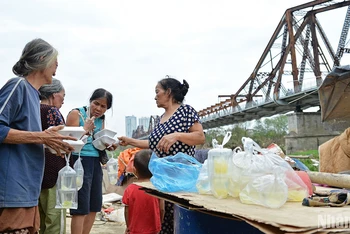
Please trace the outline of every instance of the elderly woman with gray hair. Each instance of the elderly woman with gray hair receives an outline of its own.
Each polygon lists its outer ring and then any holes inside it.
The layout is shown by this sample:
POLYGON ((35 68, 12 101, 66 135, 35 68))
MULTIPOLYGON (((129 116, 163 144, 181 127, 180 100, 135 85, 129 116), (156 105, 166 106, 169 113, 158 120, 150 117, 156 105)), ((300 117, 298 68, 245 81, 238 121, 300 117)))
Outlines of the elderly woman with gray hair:
POLYGON ((77 140, 69 136, 63 136, 57 132, 64 126, 58 126, 42 131, 40 115, 40 101, 38 91, 41 86, 45 84, 50 84, 58 66, 57 59, 58 51, 43 39, 34 39, 26 44, 19 60, 13 67, 14 74, 18 76, 9 80, 0 90, 0 233, 38 233, 40 221, 38 207, 38 200, 40 192, 44 169, 44 144, 52 148, 60 154, 61 150, 67 152, 71 152, 74 148, 62 140, 77 140))
MULTIPOLYGON (((65 233, 66 227, 66 210, 62 209, 55 209, 56 201, 56 182, 58 177, 58 173, 66 164, 66 160, 53 154, 46 148, 45 151, 45 164, 44 175, 41 187, 41 191, 39 199, 40 225, 40 234, 46 234, 56 233, 58 234, 65 233)), ((59 80, 52 78, 52 83, 41 86, 39 90, 41 102, 40 107, 42 129, 45 130, 52 126, 64 125, 65 121, 59 109, 61 108, 64 102, 65 90, 63 86, 59 80)))

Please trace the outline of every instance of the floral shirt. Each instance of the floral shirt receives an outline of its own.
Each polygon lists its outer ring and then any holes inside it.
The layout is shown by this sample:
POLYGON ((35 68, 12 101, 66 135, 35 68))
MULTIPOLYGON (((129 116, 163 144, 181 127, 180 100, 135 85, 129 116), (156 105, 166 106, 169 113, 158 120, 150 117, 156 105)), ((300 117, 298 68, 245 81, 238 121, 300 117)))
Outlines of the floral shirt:
MULTIPOLYGON (((45 164, 44 175, 42 183, 42 189, 48 189, 53 187, 56 183, 58 176, 59 170, 63 168, 66 164, 66 160, 63 158, 56 156, 58 155, 52 154, 46 147, 45 152, 45 164)), ((45 130, 52 126, 64 125, 65 123, 64 119, 62 115, 57 107, 44 104, 40 104, 42 126, 42 130, 45 130)))
POLYGON ((170 148, 169 153, 163 152, 164 151, 159 151, 156 147, 158 143, 164 135, 170 134, 176 132, 181 132, 188 133, 190 128, 192 127, 195 122, 199 122, 199 117, 197 113, 194 108, 189 105, 181 105, 175 112, 166 122, 162 123, 158 122, 149 137, 149 148, 155 152, 159 157, 164 157, 170 155, 174 155, 179 152, 183 152, 184 153, 193 156, 195 152, 194 150, 195 146, 190 146, 182 142, 178 141, 173 144, 170 148))

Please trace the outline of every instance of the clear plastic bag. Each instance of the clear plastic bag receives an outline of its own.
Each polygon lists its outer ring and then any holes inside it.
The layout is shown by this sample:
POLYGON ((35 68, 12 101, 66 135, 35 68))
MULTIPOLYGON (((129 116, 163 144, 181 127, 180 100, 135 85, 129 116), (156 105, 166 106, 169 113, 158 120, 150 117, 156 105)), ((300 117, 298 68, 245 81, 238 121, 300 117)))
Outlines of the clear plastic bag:
MULTIPOLYGON (((242 138, 242 142, 244 146, 245 151, 239 152, 234 154, 232 162, 233 169, 231 175, 231 196, 236 197, 240 196, 240 193, 249 185, 250 191, 255 185, 255 190, 259 179, 261 183, 271 184, 270 185, 271 190, 278 184, 279 187, 283 187, 280 183, 273 180, 268 175, 273 175, 277 178, 281 178, 288 187, 287 201, 301 201, 308 196, 308 189, 305 184, 289 164, 284 159, 267 149, 263 149, 250 138, 242 138), (266 178, 270 178, 269 182, 266 178)), ((265 189, 264 194, 269 193, 265 189)), ((264 200, 259 203, 264 204, 264 200)), ((245 193, 249 192, 245 189, 245 193)))
POLYGON ((284 205, 287 200, 288 192, 288 188, 282 177, 278 175, 275 170, 275 174, 269 174, 258 177, 254 179, 245 186, 239 194, 240 202, 247 204, 253 204, 260 205, 271 208, 279 208, 284 205))
POLYGON ((113 158, 111 158, 109 159, 106 165, 107 167, 108 178, 110 183, 114 185, 116 185, 118 180, 118 160, 113 158))
POLYGON ((204 161, 201 171, 196 184, 197 189, 200 194, 212 194, 218 198, 225 198, 229 195, 229 191, 230 172, 232 168, 230 164, 232 160, 232 149, 222 148, 229 140, 231 136, 231 132, 227 132, 223 140, 222 145, 219 145, 216 139, 212 140, 213 149, 208 151, 208 159, 204 161))
POLYGON ((203 165, 194 158, 188 155, 180 152, 173 156, 169 156, 161 158, 157 157, 155 153, 152 154, 149 164, 149 169, 153 175, 150 180, 157 189, 162 192, 197 192, 196 183, 202 166, 203 165))
POLYGON ((229 169, 229 162, 232 161, 232 150, 224 147, 224 145, 228 142, 231 137, 232 133, 231 132, 227 132, 223 140, 222 145, 218 145, 215 139, 213 141, 213 149, 209 150, 208 155, 208 170, 209 174, 210 188, 211 192, 215 197, 220 199, 228 197, 229 177, 230 174, 229 169))
POLYGON ((75 162, 73 166, 74 169, 76 173, 76 182, 77 190, 80 190, 82 188, 84 179, 84 169, 81 160, 82 160, 80 156, 80 152, 79 151, 79 156, 77 160, 75 162))
POLYGON ((282 177, 283 175, 284 181, 288 187, 288 201, 303 201, 303 199, 309 195, 309 189, 308 187, 285 159, 281 158, 280 156, 270 152, 269 150, 263 149, 262 148, 261 152, 263 156, 281 169, 282 169, 281 174, 282 177))
POLYGON ((210 182, 208 170, 208 160, 205 160, 200 171, 196 184, 197 189, 199 194, 212 194, 211 191, 210 186, 210 182))
POLYGON ((77 182, 77 174, 75 170, 69 166, 69 162, 70 154, 65 156, 66 160, 66 166, 61 169, 58 174, 58 177, 56 185, 56 204, 55 208, 62 209, 77 209, 78 204, 77 197, 78 192, 77 187, 76 180, 77 182))
POLYGON ((254 141, 249 138, 242 137, 242 142, 244 147, 244 151, 236 151, 233 156, 232 161, 230 173, 231 172, 229 191, 232 197, 238 197, 241 190, 251 181, 257 177, 262 176, 268 174, 272 172, 273 164, 270 160, 266 160, 262 155, 258 155, 257 149, 261 149, 254 141))

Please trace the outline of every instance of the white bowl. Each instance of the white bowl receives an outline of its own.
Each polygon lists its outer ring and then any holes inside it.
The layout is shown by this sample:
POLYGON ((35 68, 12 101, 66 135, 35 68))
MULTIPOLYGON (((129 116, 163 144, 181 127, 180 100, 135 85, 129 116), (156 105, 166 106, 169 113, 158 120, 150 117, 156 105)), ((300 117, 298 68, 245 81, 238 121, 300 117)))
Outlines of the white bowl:
POLYGON ((106 135, 104 135, 94 140, 92 143, 96 149, 102 150, 107 149, 105 148, 109 145, 115 144, 118 144, 119 142, 118 140, 113 138, 106 135))
POLYGON ((77 138, 79 140, 86 132, 82 126, 79 127, 65 126, 63 129, 58 131, 59 134, 66 136, 71 136, 77 138))
MULTIPOLYGON (((74 140, 62 140, 65 142, 71 145, 74 149, 73 153, 79 153, 85 144, 82 140, 72 141, 74 140)), ((56 151, 49 147, 47 147, 51 153, 56 154, 56 151)), ((66 152, 61 150, 61 153, 63 154, 66 152)))
POLYGON ((116 137, 114 136, 118 133, 116 132, 108 129, 104 129, 94 134, 95 139, 97 139, 105 135, 110 137, 111 138, 116 137))

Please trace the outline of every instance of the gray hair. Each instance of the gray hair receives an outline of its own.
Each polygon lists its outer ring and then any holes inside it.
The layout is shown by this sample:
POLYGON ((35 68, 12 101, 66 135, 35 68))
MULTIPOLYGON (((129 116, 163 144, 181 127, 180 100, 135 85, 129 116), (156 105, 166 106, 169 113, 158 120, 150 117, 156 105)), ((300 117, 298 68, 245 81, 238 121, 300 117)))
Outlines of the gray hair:
POLYGON ((64 89, 63 85, 62 84, 58 79, 54 78, 52 78, 52 83, 50 84, 46 84, 40 87, 39 90, 40 96, 40 100, 46 100, 50 98, 54 93, 58 93, 64 89))
POLYGON ((31 41, 27 43, 22 52, 22 54, 18 62, 13 66, 12 70, 14 74, 18 76, 23 77, 28 75, 34 71, 40 71, 45 69, 49 66, 54 62, 58 55, 57 50, 48 43, 42 39, 38 38, 31 41))

